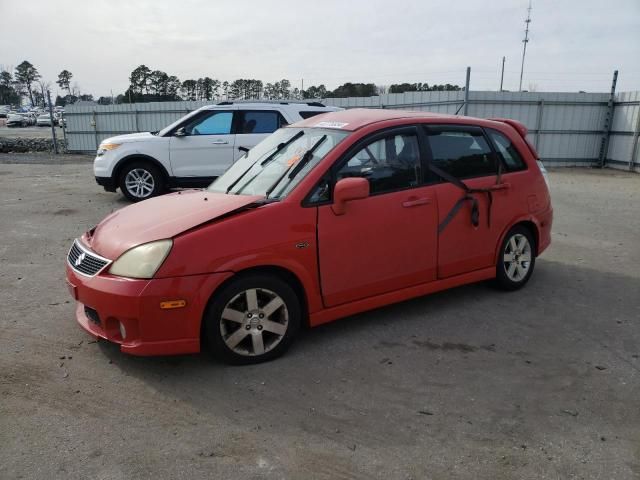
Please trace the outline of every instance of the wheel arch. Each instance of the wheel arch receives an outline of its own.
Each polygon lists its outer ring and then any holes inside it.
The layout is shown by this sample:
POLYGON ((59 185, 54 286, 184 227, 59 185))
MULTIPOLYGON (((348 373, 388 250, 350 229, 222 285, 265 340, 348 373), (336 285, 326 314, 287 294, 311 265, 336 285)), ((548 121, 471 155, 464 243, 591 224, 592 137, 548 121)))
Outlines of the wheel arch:
POLYGON ((145 154, 136 153, 125 156, 116 163, 112 173, 112 178, 116 183, 120 181, 120 176, 123 168, 128 164, 135 161, 146 161, 158 168, 164 177, 165 182, 169 181, 170 176, 165 166, 160 162, 153 157, 145 154))
POLYGON ((517 226, 522 226, 529 230, 533 238, 535 244, 533 250, 538 257, 539 251, 538 252, 540 241, 539 234, 540 228, 535 219, 529 217, 527 218, 521 218, 508 225, 502 233, 497 243, 495 252, 494 263, 497 264, 499 255, 501 254, 501 248, 506 236, 510 230, 517 226))
POLYGON ((276 265, 263 265, 259 266, 255 266, 236 271, 228 278, 221 283, 211 294, 202 313, 200 332, 201 344, 204 345, 205 331, 206 322, 204 321, 210 306, 218 293, 229 284, 246 275, 259 273, 262 274, 273 275, 288 283, 293 289, 299 299, 302 313, 303 326, 309 326, 309 311, 307 293, 301 280, 294 272, 289 269, 276 265))

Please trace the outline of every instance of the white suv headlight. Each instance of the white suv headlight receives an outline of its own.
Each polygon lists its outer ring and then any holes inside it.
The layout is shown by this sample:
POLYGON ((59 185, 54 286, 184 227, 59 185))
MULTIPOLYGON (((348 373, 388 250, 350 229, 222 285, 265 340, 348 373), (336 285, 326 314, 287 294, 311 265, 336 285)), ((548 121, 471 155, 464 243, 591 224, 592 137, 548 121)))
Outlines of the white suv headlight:
POLYGON ((113 150, 119 147, 122 144, 112 143, 101 143, 97 151, 97 156, 101 156, 103 155, 108 151, 113 150))
POLYGON ((147 279, 153 278, 153 277, 168 255, 172 247, 172 240, 167 239, 152 242, 134 247, 122 254, 112 265, 109 270, 111 274, 124 277, 147 279))

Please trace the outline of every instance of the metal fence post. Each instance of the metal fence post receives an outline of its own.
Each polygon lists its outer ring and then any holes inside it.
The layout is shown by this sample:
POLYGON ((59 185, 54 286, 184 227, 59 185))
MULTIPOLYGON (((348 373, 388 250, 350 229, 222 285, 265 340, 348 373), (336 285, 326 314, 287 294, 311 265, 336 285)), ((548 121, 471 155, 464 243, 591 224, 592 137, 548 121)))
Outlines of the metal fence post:
POLYGON ((535 148, 539 153, 539 146, 541 134, 542 124, 543 118, 544 100, 539 100, 538 106, 536 124, 535 148))
POLYGON ((53 108, 51 102, 50 90, 47 90, 47 96, 49 109, 49 113, 52 131, 52 136, 54 147, 55 154, 59 154, 57 140, 55 129, 55 125, 53 113, 53 108))
POLYGON ((638 147, 640 134, 640 108, 639 106, 638 113, 635 128, 633 135, 631 156, 629 160, 629 171, 633 171, 635 167, 635 159, 638 151, 638 147))
POLYGON ((601 140, 599 155, 599 167, 602 168, 605 166, 608 149, 611 126, 613 118, 615 92, 618 74, 618 70, 615 70, 614 72, 609 100, 607 105, 607 109, 601 140))
POLYGON ((138 117, 138 111, 137 108, 134 112, 135 128, 136 132, 139 132, 138 117))
POLYGON ((99 147, 97 128, 97 120, 96 115, 97 115, 95 110, 93 110, 92 113, 92 121, 91 123, 94 129, 94 138, 95 148, 97 151, 98 145, 99 147))
POLYGON ((463 115, 466 116, 468 115, 469 96, 470 76, 471 68, 467 66, 466 74, 465 91, 464 96, 464 100, 463 115))

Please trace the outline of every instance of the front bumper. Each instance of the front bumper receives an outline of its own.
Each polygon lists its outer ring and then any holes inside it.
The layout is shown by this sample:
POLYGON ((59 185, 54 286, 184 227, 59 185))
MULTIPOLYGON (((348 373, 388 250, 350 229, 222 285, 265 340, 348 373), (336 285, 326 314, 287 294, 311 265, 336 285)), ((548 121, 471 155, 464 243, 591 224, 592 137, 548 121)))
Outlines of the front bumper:
POLYGON ((102 177, 96 176, 95 179, 97 184, 103 187, 107 191, 111 192, 115 192, 117 187, 115 180, 111 177, 102 177))
POLYGON ((66 271, 68 288, 76 301, 76 318, 81 327, 94 337, 103 339, 119 344, 122 352, 140 356, 185 354, 200 352, 201 323, 208 300, 216 288, 232 274, 223 273, 145 280, 123 278, 101 273, 93 277, 87 277, 76 272, 67 264, 66 271), (186 307, 162 310, 159 303, 175 299, 186 300, 186 307))

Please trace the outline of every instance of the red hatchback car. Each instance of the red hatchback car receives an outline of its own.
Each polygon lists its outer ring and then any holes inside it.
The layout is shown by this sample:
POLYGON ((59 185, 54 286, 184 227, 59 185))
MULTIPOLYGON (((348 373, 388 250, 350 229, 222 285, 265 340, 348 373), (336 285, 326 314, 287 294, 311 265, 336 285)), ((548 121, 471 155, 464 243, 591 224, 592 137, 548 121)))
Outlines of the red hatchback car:
POLYGON ((77 320, 90 334, 119 344, 123 352, 139 355, 166 355, 198 352, 204 342, 216 356, 230 363, 251 363, 271 359, 285 352, 301 326, 314 326, 363 311, 464 284, 492 279, 503 289, 515 290, 527 283, 533 271, 536 257, 549 246, 552 212, 545 172, 532 146, 525 140, 526 128, 515 120, 499 119, 489 120, 414 112, 358 109, 324 114, 276 131, 232 166, 207 189, 182 191, 141 202, 116 211, 73 243, 67 258, 67 283, 77 303, 77 320))

